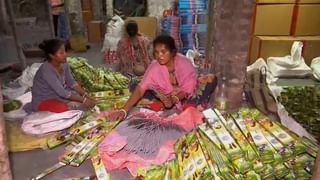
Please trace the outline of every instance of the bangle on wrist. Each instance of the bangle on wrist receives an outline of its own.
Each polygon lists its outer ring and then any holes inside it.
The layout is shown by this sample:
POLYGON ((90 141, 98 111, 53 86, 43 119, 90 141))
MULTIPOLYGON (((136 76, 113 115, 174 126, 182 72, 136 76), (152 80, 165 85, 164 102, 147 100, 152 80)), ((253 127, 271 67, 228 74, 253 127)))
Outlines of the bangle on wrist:
POLYGON ((83 105, 87 99, 85 96, 82 102, 83 105))
POLYGON ((120 109, 119 111, 124 113, 125 115, 123 119, 125 119, 127 117, 127 113, 125 109, 120 109))

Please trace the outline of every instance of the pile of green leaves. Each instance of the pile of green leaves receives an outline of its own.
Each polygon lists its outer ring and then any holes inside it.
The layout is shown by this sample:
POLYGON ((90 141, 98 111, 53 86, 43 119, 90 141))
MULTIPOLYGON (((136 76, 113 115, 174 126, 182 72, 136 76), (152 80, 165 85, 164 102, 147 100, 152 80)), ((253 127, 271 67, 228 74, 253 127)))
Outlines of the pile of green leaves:
POLYGON ((279 102, 284 105, 290 116, 292 117, 299 123, 309 132, 316 137, 320 137, 320 85, 313 86, 300 86, 286 87, 285 89, 278 98, 279 102))
POLYGON ((88 63, 86 59, 79 57, 69 57, 71 58, 67 58, 67 62, 68 62, 70 66, 75 79, 79 82, 81 86, 90 92, 95 92, 113 90, 118 90, 127 89, 128 85, 129 79, 121 74, 122 73, 111 71, 110 69, 104 68, 98 67, 100 68, 95 68, 89 64, 88 63))

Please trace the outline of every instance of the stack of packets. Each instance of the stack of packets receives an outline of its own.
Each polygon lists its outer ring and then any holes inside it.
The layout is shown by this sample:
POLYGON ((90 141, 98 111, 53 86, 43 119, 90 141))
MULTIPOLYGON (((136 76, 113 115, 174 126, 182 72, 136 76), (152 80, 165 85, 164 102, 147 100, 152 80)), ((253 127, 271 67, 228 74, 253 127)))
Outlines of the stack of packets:
POLYGON ((202 124, 195 129, 178 140, 175 145, 176 159, 170 161, 162 165, 140 168, 138 171, 137 179, 228 179, 250 179, 254 180, 267 179, 310 179, 312 170, 319 146, 308 139, 296 135, 277 122, 269 119, 258 111, 254 109, 240 109, 237 113, 229 114, 222 116, 218 110, 209 109, 203 112, 208 121, 202 124))
POLYGON ((100 117, 96 116, 91 112, 87 112, 87 114, 78 122, 67 131, 63 132, 48 140, 47 144, 50 149, 54 148, 58 146, 67 143, 64 154, 62 154, 59 162, 41 173, 29 179, 35 180, 40 179, 57 170, 67 165, 78 167, 88 158, 90 158, 96 173, 96 178, 100 180, 110 179, 110 175, 106 171, 104 166, 97 152, 97 146, 112 129, 118 125, 119 121, 109 121, 104 117, 100 117))

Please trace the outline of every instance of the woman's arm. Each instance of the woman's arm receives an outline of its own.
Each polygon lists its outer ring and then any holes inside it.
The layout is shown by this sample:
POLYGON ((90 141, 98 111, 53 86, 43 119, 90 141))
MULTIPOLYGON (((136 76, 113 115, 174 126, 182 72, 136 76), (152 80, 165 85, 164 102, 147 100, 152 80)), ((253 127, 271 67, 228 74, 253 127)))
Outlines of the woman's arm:
POLYGON ((130 97, 126 103, 123 109, 120 110, 116 112, 111 114, 109 117, 110 120, 112 121, 116 120, 120 120, 124 119, 127 115, 127 114, 134 105, 141 99, 144 94, 145 90, 143 89, 138 85, 131 96, 130 97))
POLYGON ((78 84, 74 85, 73 89, 80 95, 83 96, 87 95, 86 94, 85 90, 77 83, 78 84))
POLYGON ((143 97, 145 90, 144 90, 138 85, 135 89, 133 93, 128 100, 125 105, 123 109, 127 112, 143 97))

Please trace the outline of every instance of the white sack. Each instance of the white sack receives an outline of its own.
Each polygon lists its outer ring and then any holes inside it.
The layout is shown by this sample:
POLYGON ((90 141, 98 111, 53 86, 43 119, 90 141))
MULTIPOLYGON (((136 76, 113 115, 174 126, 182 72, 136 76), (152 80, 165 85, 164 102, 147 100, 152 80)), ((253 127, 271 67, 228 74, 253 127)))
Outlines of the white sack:
POLYGON ((69 127, 81 118, 83 112, 79 110, 72 110, 60 113, 46 112, 36 112, 31 114, 24 118, 22 125, 22 129, 25 133, 35 135, 41 135, 47 133, 61 130, 65 129, 69 127))

